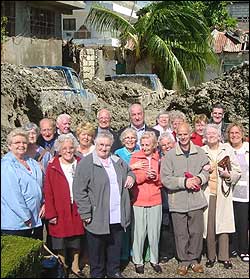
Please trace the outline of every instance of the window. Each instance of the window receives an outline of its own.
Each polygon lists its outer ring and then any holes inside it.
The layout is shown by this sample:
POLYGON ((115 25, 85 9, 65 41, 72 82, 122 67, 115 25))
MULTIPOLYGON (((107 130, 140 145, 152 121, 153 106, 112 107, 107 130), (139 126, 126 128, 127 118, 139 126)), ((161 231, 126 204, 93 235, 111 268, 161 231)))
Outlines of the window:
POLYGON ((63 30, 68 31, 75 31, 76 29, 76 19, 63 19, 63 30))
POLYGON ((74 33, 74 38, 77 39, 87 39, 91 38, 91 32, 89 32, 85 25, 82 25, 77 32, 74 33))
POLYGON ((31 10, 30 22, 31 26, 31 34, 32 36, 36 36, 40 38, 44 38, 55 37, 55 14, 53 11, 36 8, 32 7, 31 10))
POLYGON ((3 16, 7 17, 7 24, 6 26, 7 36, 15 36, 15 24, 16 18, 15 5, 15 1, 1 1, 1 16, 3 16))

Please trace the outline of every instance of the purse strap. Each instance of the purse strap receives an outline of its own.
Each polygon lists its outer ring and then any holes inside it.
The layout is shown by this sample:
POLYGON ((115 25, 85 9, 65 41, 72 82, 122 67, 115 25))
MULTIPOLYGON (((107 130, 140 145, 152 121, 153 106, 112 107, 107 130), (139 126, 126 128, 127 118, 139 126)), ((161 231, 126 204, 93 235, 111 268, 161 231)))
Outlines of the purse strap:
POLYGON ((227 197, 229 196, 231 188, 231 185, 229 185, 229 187, 227 191, 225 191, 223 184, 223 178, 221 181, 221 190, 224 196, 227 197))
MULTIPOLYGON (((222 178, 221 181, 221 190, 224 196, 227 197, 229 196, 231 189, 231 183, 226 183, 226 182, 224 183, 228 184, 228 189, 226 192, 223 185, 223 182, 224 178, 222 178)), ((228 164, 228 165, 225 167, 223 167, 224 171, 226 167, 227 169, 228 169, 229 172, 231 169, 230 160, 228 164)))

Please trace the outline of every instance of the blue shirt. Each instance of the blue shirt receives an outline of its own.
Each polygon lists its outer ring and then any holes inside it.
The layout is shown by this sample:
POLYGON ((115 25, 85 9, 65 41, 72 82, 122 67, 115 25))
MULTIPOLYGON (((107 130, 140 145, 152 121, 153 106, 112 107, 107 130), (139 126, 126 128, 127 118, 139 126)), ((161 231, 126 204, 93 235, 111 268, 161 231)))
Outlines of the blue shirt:
POLYGON ((12 152, 8 152, 1 160, 1 230, 22 230, 30 228, 24 222, 30 219, 32 223, 31 228, 39 227, 42 223, 39 215, 42 199, 42 195, 43 175, 39 164, 33 158, 26 158, 26 161, 29 166, 31 171, 27 170, 17 159, 12 152))
POLYGON ((134 151, 132 153, 130 152, 129 151, 126 147, 122 147, 122 148, 116 150, 114 154, 118 156, 122 159, 129 165, 131 157, 133 153, 140 150, 139 146, 137 145, 136 144, 134 151))

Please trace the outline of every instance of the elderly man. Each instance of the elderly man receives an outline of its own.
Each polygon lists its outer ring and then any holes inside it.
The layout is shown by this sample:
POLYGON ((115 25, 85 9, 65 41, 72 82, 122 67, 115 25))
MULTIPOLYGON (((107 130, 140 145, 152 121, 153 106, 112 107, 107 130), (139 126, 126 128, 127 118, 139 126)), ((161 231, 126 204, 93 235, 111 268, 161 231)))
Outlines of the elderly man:
POLYGON ((56 127, 54 119, 48 118, 44 118, 40 120, 39 125, 40 129, 40 133, 37 139, 37 144, 41 146, 47 150, 53 155, 54 151, 53 146, 55 141, 58 136, 56 132, 56 127))
POLYGON ((57 118, 56 122, 57 132, 58 135, 64 134, 71 133, 73 134, 70 128, 71 122, 71 116, 67 114, 60 114, 57 118))
POLYGON ((194 272, 203 273, 204 269, 199 260, 202 252, 203 238, 203 211, 207 206, 207 202, 201 187, 207 183, 209 174, 203 167, 208 165, 209 161, 204 151, 198 146, 194 145, 191 141, 191 129, 189 123, 183 123, 178 125, 177 132, 178 142, 174 148, 167 152, 167 156, 161 161, 161 180, 163 185, 168 188, 169 208, 172 218, 175 237, 177 255, 179 260, 179 265, 176 273, 183 276, 187 274, 189 266, 194 272))
POLYGON ((113 152, 118 148, 117 145, 117 135, 115 131, 111 128, 111 119, 112 119, 110 111, 108 109, 102 108, 104 109, 100 109, 97 113, 98 126, 96 130, 96 135, 101 132, 105 132, 107 131, 111 133, 113 135, 114 141, 111 148, 111 153, 115 153, 113 152))
MULTIPOLYGON (((144 110, 141 104, 137 103, 133 103, 135 104, 130 105, 129 109, 129 113, 130 123, 129 127, 134 128, 137 134, 137 145, 140 146, 140 139, 142 135, 145 131, 153 131, 156 135, 157 139, 159 137, 160 133, 159 131, 149 127, 145 124, 145 119, 144 110)), ((127 127, 123 128, 118 132, 118 139, 121 134, 127 127)), ((121 141, 120 143, 118 140, 118 146, 121 147, 122 147, 121 141)))

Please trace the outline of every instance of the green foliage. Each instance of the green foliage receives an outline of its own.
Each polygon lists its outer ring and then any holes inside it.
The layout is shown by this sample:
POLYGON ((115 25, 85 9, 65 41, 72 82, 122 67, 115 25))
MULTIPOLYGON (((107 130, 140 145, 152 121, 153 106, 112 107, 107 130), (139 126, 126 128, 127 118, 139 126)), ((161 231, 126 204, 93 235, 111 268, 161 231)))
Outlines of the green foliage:
POLYGON ((8 18, 4 16, 1 16, 1 44, 5 42, 6 41, 6 37, 8 33, 7 33, 6 29, 7 21, 8 23, 8 18))
POLYGON ((203 15, 194 9, 192 1, 152 1, 151 4, 145 7, 138 12, 139 17, 136 23, 132 24, 117 14, 99 5, 93 5, 87 18, 85 23, 90 25, 95 28, 100 32, 110 31, 114 35, 121 39, 123 48, 128 41, 133 43, 133 48, 132 53, 133 59, 136 63, 146 58, 150 58, 154 63, 154 68, 164 86, 168 89, 175 89, 180 91, 184 91, 190 86, 185 72, 191 72, 195 70, 201 81, 208 64, 216 65, 217 59, 212 47, 210 30, 203 15))
POLYGON ((14 236, 6 235, 1 237, 1 278, 40 278, 41 266, 40 262, 41 260, 41 255, 42 241, 33 239, 26 237, 14 236))
POLYGON ((229 30, 235 28, 237 25, 237 19, 234 18, 229 15, 228 6, 231 3, 228 1, 193 1, 193 6, 194 8, 198 13, 203 15, 207 22, 208 26, 212 29, 216 28, 216 29, 220 31, 229 30))

